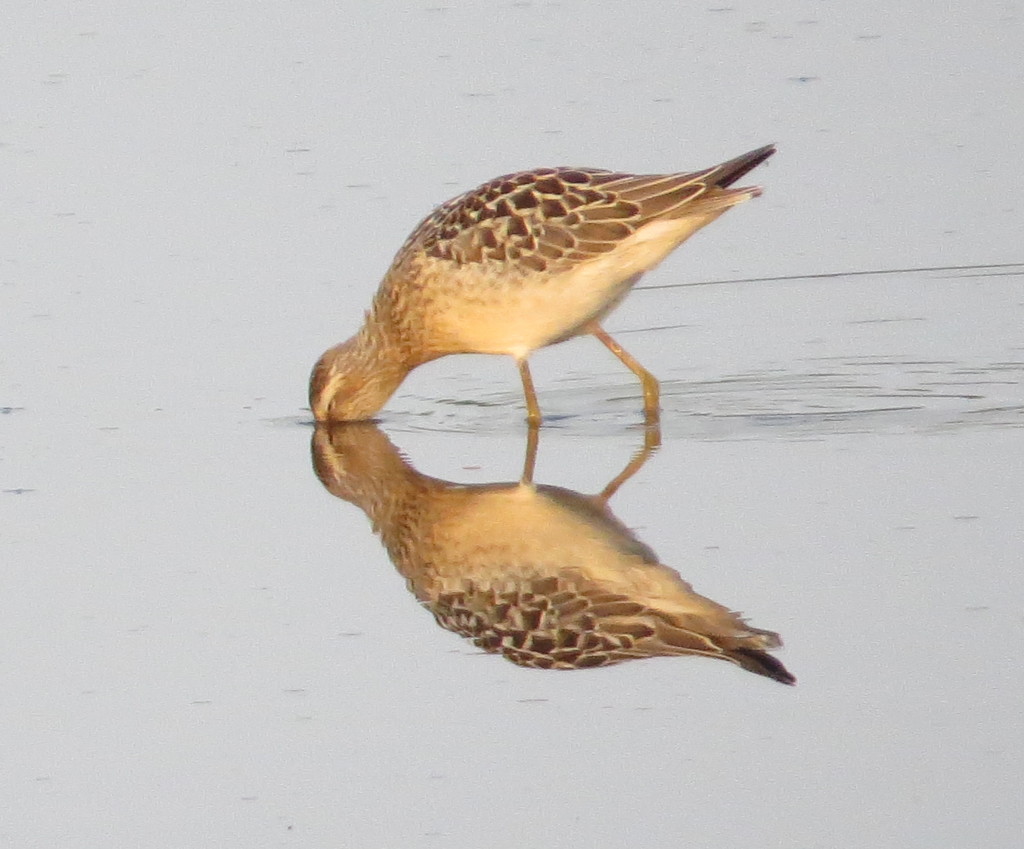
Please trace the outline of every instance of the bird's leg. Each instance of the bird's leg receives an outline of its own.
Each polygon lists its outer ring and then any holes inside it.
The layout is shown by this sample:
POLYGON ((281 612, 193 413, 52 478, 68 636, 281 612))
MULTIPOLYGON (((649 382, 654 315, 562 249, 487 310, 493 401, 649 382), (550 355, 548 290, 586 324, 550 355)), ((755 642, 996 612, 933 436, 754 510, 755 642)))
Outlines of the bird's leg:
POLYGON ((639 378, 643 387, 645 421, 648 426, 656 425, 660 416, 659 397, 659 385, 657 379, 626 351, 605 331, 599 325, 595 324, 590 327, 590 332, 606 346, 611 352, 639 378))
POLYGON ((520 359, 516 359, 517 364, 522 382, 526 402, 527 412, 527 422, 533 426, 538 426, 541 422, 541 414, 528 364, 526 358, 520 359))

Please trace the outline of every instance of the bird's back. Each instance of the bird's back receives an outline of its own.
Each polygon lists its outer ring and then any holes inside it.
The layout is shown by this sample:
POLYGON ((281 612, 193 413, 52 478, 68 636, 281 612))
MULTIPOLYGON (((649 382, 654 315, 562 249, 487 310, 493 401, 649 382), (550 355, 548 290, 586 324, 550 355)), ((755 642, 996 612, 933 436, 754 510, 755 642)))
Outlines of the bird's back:
POLYGON ((442 204, 417 227, 400 250, 377 298, 382 314, 392 310, 416 316, 424 343, 433 345, 431 356, 462 352, 497 353, 521 357, 538 348, 583 333, 615 308, 641 274, 655 266, 686 238, 732 206, 760 193, 757 187, 729 188, 735 181, 775 152, 769 145, 712 168, 688 173, 638 175, 586 168, 546 168, 503 175, 442 204))

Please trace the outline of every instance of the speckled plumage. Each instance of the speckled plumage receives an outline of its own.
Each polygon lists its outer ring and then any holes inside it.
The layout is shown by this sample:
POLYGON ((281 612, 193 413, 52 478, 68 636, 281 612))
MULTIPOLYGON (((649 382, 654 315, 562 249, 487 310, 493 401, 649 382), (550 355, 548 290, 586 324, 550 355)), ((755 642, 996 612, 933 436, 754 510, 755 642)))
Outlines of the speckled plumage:
POLYGON ((738 615, 699 595, 683 580, 674 581, 673 598, 651 598, 593 581, 583 574, 569 570, 559 574, 537 578, 520 577, 516 585, 497 588, 470 582, 458 591, 444 593, 427 605, 440 625, 469 639, 484 651, 499 653, 517 665, 546 669, 579 669, 611 665, 628 660, 662 656, 698 655, 728 660, 745 669, 790 685, 795 679, 768 651, 782 646, 777 634, 746 625, 738 615), (684 613, 672 609, 684 597, 688 610, 684 613))
POLYGON ((624 478, 640 467, 634 462, 599 496, 588 496, 560 487, 521 482, 472 485, 451 483, 419 473, 401 457, 384 433, 370 423, 318 425, 313 437, 313 460, 317 475, 329 492, 363 509, 411 591, 442 627, 460 634, 487 652, 498 653, 519 665, 550 669, 579 669, 656 656, 700 655, 726 660, 755 673, 790 685, 796 680, 769 651, 782 645, 777 634, 749 626, 740 615, 698 593, 612 514, 605 503, 624 478))
POLYGON ((594 334, 642 380, 647 416, 658 416, 658 382, 605 333, 599 323, 615 308, 637 280, 693 233, 734 205, 761 193, 758 187, 728 188, 775 152, 768 145, 703 171, 662 175, 635 175, 583 168, 545 168, 498 177, 443 204, 421 222, 399 250, 378 291, 361 330, 349 340, 327 351, 314 368, 310 388, 310 403, 317 421, 368 419, 380 409, 411 369, 432 359, 454 353, 491 353, 513 355, 520 367, 530 420, 537 421, 540 414, 525 360, 533 350, 583 334, 594 334))

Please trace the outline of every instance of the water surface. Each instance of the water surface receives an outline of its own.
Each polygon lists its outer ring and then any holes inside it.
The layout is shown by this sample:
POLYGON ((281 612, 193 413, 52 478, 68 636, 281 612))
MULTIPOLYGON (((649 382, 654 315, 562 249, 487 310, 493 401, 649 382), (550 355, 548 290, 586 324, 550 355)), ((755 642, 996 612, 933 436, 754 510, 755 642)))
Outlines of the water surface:
MULTIPOLYGON (((198 5, 145 10, 127 3, 13 8, 0 35, 7 110, 0 124, 0 533, 1 845, 16 847, 527 846, 1017 847, 1024 827, 1018 799, 1024 763, 1021 710, 1024 301, 1021 126, 1020 8, 995 1, 942 10, 918 1, 894 9, 795 1, 724 6, 648 3, 198 5), (319 352, 353 332, 392 253, 433 204, 501 172, 557 164, 658 171, 701 167, 773 140, 781 152, 756 174, 766 194, 721 218, 645 279, 607 326, 663 383, 662 446, 607 500, 613 521, 697 593, 783 641, 770 653, 799 679, 795 688, 706 657, 653 658, 580 671, 524 669, 442 627, 410 592, 362 510, 331 495, 313 473, 304 381, 319 352)), ((417 474, 468 487, 518 486, 528 443, 516 370, 502 359, 460 356, 420 368, 385 409, 380 428, 417 474)), ((601 493, 645 443, 636 381, 592 339, 540 352, 532 365, 546 415, 532 481, 569 500, 601 493)))

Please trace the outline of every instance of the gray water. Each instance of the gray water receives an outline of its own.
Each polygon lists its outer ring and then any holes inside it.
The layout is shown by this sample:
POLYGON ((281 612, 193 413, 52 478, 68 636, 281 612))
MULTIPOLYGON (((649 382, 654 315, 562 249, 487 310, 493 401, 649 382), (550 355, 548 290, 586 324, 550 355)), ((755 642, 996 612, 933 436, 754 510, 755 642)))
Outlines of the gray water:
MULTIPOLYGON (((0 29, 0 174, 0 845, 13 847, 534 846, 1018 847, 1024 742, 1020 650, 1024 633, 1024 233, 1022 9, 1019 3, 929 4, 679 3, 222 4, 163 7, 125 3, 9 6, 0 29), (330 495, 312 472, 305 379, 318 354, 353 331, 395 249, 432 205, 499 172, 556 163, 655 172, 703 167, 772 140, 780 153, 755 173, 766 194, 717 221, 641 282, 607 327, 663 383, 662 445, 608 503, 611 514, 697 591, 783 639, 776 656, 799 680, 793 688, 704 657, 659 658, 576 672, 525 670, 440 627, 410 593, 361 510, 330 495)), ((418 473, 469 486, 518 480, 527 444, 521 393, 511 361, 468 356, 437 361, 416 371, 382 413, 381 428, 418 473)), ((638 385, 598 343, 584 338, 538 353, 532 363, 545 413, 534 480, 577 493, 598 493, 644 444, 638 385)))

